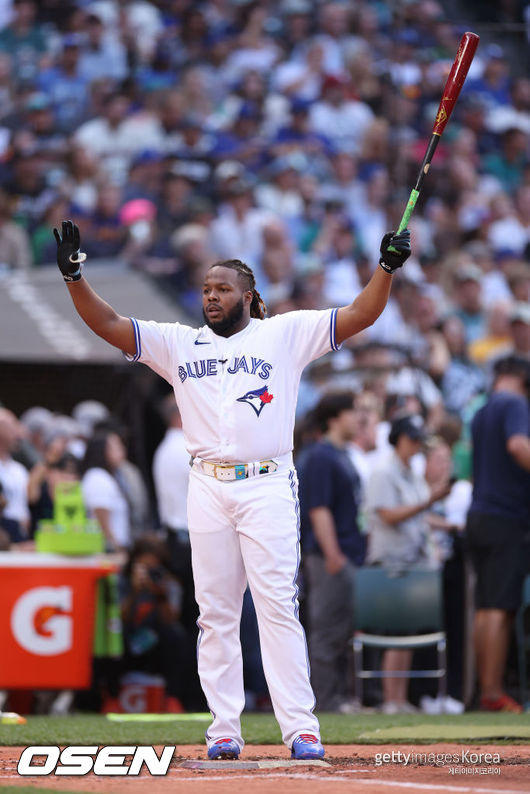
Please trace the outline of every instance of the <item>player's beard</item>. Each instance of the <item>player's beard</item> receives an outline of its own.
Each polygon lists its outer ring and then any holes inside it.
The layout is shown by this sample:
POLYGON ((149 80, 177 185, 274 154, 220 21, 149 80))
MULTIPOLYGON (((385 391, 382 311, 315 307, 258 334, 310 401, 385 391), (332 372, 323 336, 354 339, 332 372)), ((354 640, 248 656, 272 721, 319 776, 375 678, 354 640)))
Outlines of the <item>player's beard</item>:
POLYGON ((222 317, 217 320, 213 321, 203 309, 203 315, 205 322, 211 330, 215 333, 222 336, 228 336, 237 331, 243 317, 244 309, 243 295, 240 300, 222 317))

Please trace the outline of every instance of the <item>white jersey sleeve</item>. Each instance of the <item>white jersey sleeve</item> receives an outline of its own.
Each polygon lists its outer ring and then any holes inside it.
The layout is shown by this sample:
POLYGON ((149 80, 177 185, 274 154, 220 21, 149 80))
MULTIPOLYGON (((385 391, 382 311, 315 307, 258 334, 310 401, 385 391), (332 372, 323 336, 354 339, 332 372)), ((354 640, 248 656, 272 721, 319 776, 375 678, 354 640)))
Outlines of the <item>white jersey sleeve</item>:
POLYGON ((128 361, 139 361, 147 365, 171 384, 174 384, 172 379, 175 337, 181 329, 189 330, 186 326, 182 326, 178 323, 159 323, 155 321, 142 321, 131 317, 135 335, 136 351, 134 355, 123 354, 128 361))
POLYGON ((280 324, 288 358, 302 370, 308 363, 333 350, 339 350, 341 345, 337 344, 335 335, 336 329, 337 308, 322 310, 299 310, 275 316, 270 321, 280 324))

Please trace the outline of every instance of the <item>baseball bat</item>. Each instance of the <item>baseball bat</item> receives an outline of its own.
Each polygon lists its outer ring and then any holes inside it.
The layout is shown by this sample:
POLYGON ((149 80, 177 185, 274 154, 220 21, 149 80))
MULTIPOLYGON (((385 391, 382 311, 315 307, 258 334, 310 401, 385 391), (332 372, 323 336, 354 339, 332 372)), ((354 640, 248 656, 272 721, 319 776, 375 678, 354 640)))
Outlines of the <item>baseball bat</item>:
POLYGON ((415 185, 410 194, 409 199, 399 225, 397 233, 402 232, 407 226, 417 201, 424 179, 427 174, 438 143, 451 115, 469 70, 479 42, 479 36, 472 32, 465 32, 461 39, 456 56, 444 87, 442 98, 439 105, 431 136, 415 185))

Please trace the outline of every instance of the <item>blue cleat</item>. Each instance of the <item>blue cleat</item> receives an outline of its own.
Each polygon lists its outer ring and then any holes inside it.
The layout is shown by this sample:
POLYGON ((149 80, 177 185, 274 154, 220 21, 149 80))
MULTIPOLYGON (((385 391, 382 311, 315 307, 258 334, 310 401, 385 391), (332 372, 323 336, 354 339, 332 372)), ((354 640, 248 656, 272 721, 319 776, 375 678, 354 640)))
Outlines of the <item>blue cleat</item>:
POLYGON ((239 758, 240 750, 239 746, 233 739, 227 738, 223 738, 214 742, 208 749, 208 760, 236 760, 239 758))
POLYGON ((304 760, 319 759, 324 757, 325 753, 324 747, 316 736, 312 734, 304 734, 297 735, 293 742, 292 747, 291 759, 296 760, 304 760))

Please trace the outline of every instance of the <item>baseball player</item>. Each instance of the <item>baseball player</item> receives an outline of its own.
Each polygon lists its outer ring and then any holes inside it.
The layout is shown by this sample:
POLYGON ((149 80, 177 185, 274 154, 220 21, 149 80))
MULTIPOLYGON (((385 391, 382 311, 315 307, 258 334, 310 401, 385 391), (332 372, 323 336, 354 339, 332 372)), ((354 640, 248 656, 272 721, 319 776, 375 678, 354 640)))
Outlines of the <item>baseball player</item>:
POLYGON ((191 469, 188 496, 188 518, 196 599, 199 607, 198 670, 213 720, 206 733, 209 759, 237 759, 244 745, 239 718, 245 704, 239 628, 243 595, 248 581, 256 608, 264 669, 273 706, 284 740, 294 759, 311 759, 324 757, 310 683, 306 639, 299 620, 296 582, 299 563, 299 514, 297 477, 292 458, 293 432, 298 385, 303 368, 314 359, 340 347, 342 342, 373 323, 383 310, 389 295, 393 273, 410 256, 410 232, 387 233, 382 240, 380 263, 366 287, 351 304, 337 309, 295 311, 268 318, 250 267, 236 259, 215 264, 207 271, 203 288, 204 325, 198 329, 177 323, 160 323, 121 316, 94 292, 82 274, 79 228, 70 221, 62 221, 62 233, 55 229, 58 263, 79 316, 98 335, 122 351, 128 360, 144 362, 172 385, 181 415, 191 469))

